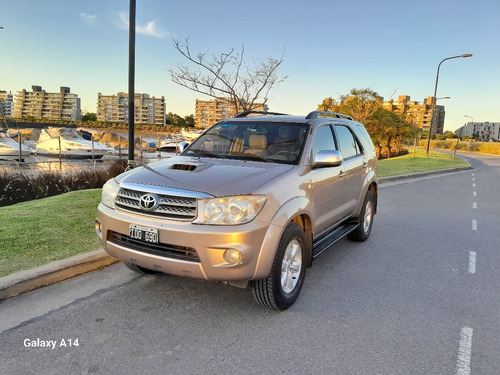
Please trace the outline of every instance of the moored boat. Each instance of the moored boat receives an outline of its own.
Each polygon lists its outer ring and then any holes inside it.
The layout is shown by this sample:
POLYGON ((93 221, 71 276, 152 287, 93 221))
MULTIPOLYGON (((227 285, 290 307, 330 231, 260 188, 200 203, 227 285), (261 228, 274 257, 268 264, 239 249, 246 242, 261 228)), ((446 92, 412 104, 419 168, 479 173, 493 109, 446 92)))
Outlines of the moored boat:
POLYGON ((112 148, 100 143, 87 140, 78 134, 74 128, 47 128, 42 130, 36 143, 34 153, 38 155, 55 156, 60 156, 64 158, 94 158, 98 159, 105 155, 110 154, 113 150, 112 148))
POLYGON ((0 160, 14 160, 23 161, 23 159, 31 154, 32 150, 23 144, 16 141, 8 136, 4 131, 0 131, 0 160))

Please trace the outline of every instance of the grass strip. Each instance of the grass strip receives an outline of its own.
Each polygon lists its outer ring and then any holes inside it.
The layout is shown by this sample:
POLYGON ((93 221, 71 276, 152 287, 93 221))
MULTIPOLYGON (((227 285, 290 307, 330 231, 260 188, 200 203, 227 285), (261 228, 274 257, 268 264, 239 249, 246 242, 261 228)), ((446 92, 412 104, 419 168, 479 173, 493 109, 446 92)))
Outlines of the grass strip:
POLYGON ((461 158, 457 157, 453 158, 453 153, 437 152, 430 151, 428 158, 425 150, 417 149, 414 157, 413 152, 403 156, 378 161, 378 168, 377 173, 379 178, 422 172, 468 166, 469 164, 461 158))
POLYGON ((101 194, 101 189, 92 189, 71 192, 55 196, 17 204, 0 208, 0 277, 23 270, 32 268, 75 255, 99 249, 99 241, 94 229, 94 223, 101 194))

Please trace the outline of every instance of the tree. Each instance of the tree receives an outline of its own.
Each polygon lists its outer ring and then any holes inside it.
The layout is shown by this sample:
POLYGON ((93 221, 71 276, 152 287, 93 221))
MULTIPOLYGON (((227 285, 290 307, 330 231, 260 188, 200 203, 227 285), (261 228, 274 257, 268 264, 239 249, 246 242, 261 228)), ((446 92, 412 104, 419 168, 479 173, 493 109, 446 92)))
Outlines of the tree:
POLYGON ((177 39, 173 39, 176 50, 195 68, 179 63, 169 70, 173 82, 196 92, 215 98, 231 102, 238 111, 246 111, 255 109, 258 105, 267 103, 270 90, 275 86, 284 81, 287 77, 278 74, 278 69, 283 61, 283 55, 277 59, 269 57, 264 59, 258 59, 249 65, 244 60, 244 45, 239 52, 232 48, 227 52, 223 52, 217 55, 210 55, 206 52, 192 54, 188 38, 182 43, 177 39))
POLYGON ((90 113, 90 112, 83 115, 82 116, 82 121, 84 122, 97 121, 97 114, 95 113, 90 113))
POLYGON ((369 88, 363 89, 352 89, 348 95, 341 96, 340 107, 341 113, 347 114, 353 117, 357 121, 364 123, 382 106, 380 96, 374 91, 369 88))

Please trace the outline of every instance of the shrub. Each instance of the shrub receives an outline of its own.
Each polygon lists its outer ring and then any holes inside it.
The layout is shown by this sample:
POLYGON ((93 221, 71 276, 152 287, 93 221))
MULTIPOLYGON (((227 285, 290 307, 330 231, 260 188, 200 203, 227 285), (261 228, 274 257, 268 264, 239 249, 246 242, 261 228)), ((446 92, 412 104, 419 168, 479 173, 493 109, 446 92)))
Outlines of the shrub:
POLYGON ((114 161, 106 168, 92 169, 94 168, 81 168, 83 169, 68 172, 54 171, 29 171, 9 172, 4 170, 0 170, 0 186, 3 187, 0 191, 0 206, 5 206, 14 204, 19 202, 43 198, 72 191, 86 189, 101 188, 106 181, 124 171, 126 166, 126 161, 125 160, 114 161))

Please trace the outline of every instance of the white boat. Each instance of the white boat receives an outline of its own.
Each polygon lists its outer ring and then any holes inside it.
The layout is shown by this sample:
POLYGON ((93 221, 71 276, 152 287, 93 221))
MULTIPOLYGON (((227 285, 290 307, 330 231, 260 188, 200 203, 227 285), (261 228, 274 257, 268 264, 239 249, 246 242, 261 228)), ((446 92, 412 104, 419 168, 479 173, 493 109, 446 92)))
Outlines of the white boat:
POLYGON ((74 128, 47 128, 42 130, 36 143, 34 153, 38 155, 51 156, 60 156, 64 158, 94 158, 98 159, 105 155, 110 154, 113 150, 112 148, 100 143, 87 140, 78 134, 74 128))
POLYGON ((19 160, 19 153, 21 152, 21 161, 26 157, 31 154, 32 150, 23 144, 19 145, 19 143, 13 139, 8 136, 4 131, 0 131, 0 160, 19 160))

